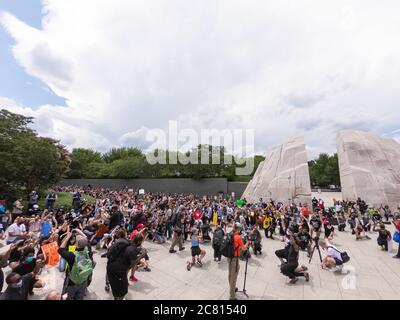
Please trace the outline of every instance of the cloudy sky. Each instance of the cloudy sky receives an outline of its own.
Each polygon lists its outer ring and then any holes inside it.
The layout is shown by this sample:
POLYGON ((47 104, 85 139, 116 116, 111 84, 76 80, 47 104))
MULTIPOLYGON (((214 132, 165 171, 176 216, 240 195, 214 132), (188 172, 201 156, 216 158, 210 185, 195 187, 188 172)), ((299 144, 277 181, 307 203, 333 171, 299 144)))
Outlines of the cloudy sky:
POLYGON ((0 0, 0 107, 35 117, 35 128, 41 134, 59 139, 69 147, 88 147, 103 151, 113 146, 130 145, 146 149, 151 143, 145 140, 147 130, 155 128, 167 129, 169 120, 177 120, 179 128, 255 129, 255 151, 264 152, 270 146, 297 135, 304 135, 311 158, 319 152, 335 152, 335 134, 342 129, 368 130, 396 138, 400 137, 400 3, 396 0, 338 0, 332 1, 290 0, 204 0, 200 1, 176 0, 0 0))

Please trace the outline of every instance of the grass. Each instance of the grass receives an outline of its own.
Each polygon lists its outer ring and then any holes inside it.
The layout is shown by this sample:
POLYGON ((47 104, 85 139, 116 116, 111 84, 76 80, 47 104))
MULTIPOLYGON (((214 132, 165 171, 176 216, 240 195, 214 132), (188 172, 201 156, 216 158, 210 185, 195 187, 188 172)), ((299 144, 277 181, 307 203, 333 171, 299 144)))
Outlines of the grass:
MULTIPOLYGON (((72 193, 66 192, 61 192, 56 194, 58 197, 55 204, 55 209, 62 207, 66 210, 70 210, 72 206, 72 193)), ((95 198, 85 194, 83 194, 81 199, 86 199, 87 203, 92 204, 94 204, 96 200, 95 198)), ((45 207, 46 201, 45 197, 41 197, 43 198, 40 198, 38 204, 40 209, 42 209, 45 207)), ((28 207, 28 203, 27 201, 23 201, 24 210, 28 207)))

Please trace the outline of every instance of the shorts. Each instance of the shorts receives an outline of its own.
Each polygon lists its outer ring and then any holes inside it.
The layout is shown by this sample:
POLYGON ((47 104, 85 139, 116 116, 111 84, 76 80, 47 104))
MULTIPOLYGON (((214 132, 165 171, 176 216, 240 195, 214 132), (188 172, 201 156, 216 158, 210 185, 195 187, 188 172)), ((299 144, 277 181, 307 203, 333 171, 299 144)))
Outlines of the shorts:
POLYGON ((201 250, 199 246, 195 246, 197 247, 192 247, 191 250, 191 256, 194 257, 201 254, 201 250))
POLYGON ((335 257, 334 259, 336 263, 336 266, 339 266, 343 264, 343 261, 335 257))

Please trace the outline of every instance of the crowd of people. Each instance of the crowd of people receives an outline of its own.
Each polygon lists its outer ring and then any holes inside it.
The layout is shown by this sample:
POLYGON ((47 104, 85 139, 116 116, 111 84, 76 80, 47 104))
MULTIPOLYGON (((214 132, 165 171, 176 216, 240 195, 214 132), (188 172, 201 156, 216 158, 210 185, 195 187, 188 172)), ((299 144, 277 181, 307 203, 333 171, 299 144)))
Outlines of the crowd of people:
MULTIPOLYGON (((51 264, 54 256, 47 251, 56 248, 57 267, 64 276, 64 284, 61 292, 52 291, 45 299, 83 300, 97 267, 93 257, 93 248, 102 252, 102 257, 107 259, 105 289, 111 292, 115 300, 122 300, 128 293, 129 282, 138 282, 135 272, 140 268, 151 273, 149 252, 145 249, 147 240, 159 244, 170 242, 169 254, 185 250, 185 243, 190 242, 190 258, 186 265, 189 272, 193 266, 202 267, 207 254, 202 245, 210 241, 215 263, 220 263, 223 257, 227 257, 230 299, 236 299, 237 288, 236 284, 241 260, 248 260, 253 255, 263 255, 262 238, 283 241, 283 249, 274 252, 281 262, 280 272, 290 279, 289 283, 293 284, 302 276, 307 282, 311 278, 305 265, 299 265, 299 251, 305 251, 311 260, 315 248, 326 250, 326 256, 321 261, 321 266, 336 272, 350 259, 346 252, 339 251, 332 243, 336 231, 343 232, 349 227, 356 240, 370 239, 370 235, 377 231, 377 245, 387 252, 393 237, 385 225, 393 223, 400 232, 399 212, 392 213, 386 205, 378 208, 369 207, 361 198, 354 202, 336 201, 330 208, 320 199, 313 198, 311 204, 288 204, 260 199, 257 203, 250 203, 220 196, 202 197, 191 194, 187 195, 143 193, 126 188, 118 190, 88 187, 83 188, 71 187, 56 187, 46 196, 45 207, 41 209, 38 204, 39 196, 35 191, 30 192, 27 209, 23 207, 21 198, 16 200, 11 211, 0 212, 0 238, 8 247, 0 255, 0 300, 26 300, 34 293, 33 289, 43 287, 40 274, 45 265, 51 264), (72 192, 71 208, 57 207, 57 192, 72 192), (85 201, 85 194, 97 199, 93 205, 85 201), (3 268, 7 267, 11 270, 4 279, 3 268), (4 281, 7 286, 3 291, 4 281)), ((395 258, 400 258, 400 248, 395 258)))

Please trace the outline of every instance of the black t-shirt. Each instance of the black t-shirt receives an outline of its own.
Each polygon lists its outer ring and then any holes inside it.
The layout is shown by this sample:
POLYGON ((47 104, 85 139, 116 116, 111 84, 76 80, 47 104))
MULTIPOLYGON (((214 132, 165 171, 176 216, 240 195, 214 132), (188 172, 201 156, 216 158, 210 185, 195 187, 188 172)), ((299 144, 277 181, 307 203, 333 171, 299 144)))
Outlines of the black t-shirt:
POLYGON ((120 257, 114 261, 108 263, 107 265, 107 269, 110 270, 111 269, 115 272, 127 272, 131 266, 133 261, 137 260, 140 250, 141 249, 132 244, 128 246, 127 246, 125 250, 122 252, 120 257))
POLYGON ((23 276, 30 273, 34 271, 36 263, 36 259, 33 259, 32 261, 28 263, 24 262, 20 263, 17 267, 13 269, 13 272, 17 273, 22 276, 23 276))
POLYGON ((320 219, 316 218, 312 218, 310 221, 310 223, 313 227, 315 229, 319 229, 321 227, 321 223, 320 219))

